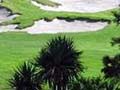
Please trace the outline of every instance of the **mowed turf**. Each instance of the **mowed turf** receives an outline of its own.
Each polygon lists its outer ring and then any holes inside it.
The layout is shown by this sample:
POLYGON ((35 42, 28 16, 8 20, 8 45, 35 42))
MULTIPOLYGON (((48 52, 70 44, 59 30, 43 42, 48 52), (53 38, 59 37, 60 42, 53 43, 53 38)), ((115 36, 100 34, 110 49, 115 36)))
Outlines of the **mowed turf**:
POLYGON ((7 81, 11 76, 13 72, 14 69, 19 65, 25 61, 32 61, 37 54, 38 56, 38 53, 43 46, 44 48, 45 43, 52 38, 53 38, 59 35, 64 35, 68 37, 73 38, 75 47, 80 51, 82 50, 83 52, 82 56, 80 59, 85 67, 86 68, 83 74, 82 75, 86 77, 95 77, 101 75, 102 75, 101 70, 102 66, 103 68, 102 60, 103 56, 108 55, 114 55, 119 52, 118 46, 112 47, 110 43, 112 37, 116 37, 120 35, 120 26, 115 26, 117 25, 113 23, 111 24, 103 30, 95 32, 78 33, 60 34, 47 34, 35 35, 31 35, 24 33, 12 33, 14 32, 2 33, 0 35, 0 90, 8 90, 5 88, 8 88, 7 81))

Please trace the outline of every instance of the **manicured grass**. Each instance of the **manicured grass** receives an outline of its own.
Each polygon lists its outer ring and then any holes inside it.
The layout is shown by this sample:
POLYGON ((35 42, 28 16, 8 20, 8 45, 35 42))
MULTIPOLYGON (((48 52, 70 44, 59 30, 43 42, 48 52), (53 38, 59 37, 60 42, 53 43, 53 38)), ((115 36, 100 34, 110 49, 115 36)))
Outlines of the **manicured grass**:
POLYGON ((33 0, 37 2, 37 3, 41 3, 40 4, 49 6, 56 7, 60 5, 59 3, 54 2, 47 0, 33 0))
POLYGON ((5 24, 10 24, 10 23, 14 24, 12 23, 16 24, 16 23, 18 24, 18 28, 22 28, 20 29, 27 27, 28 27, 34 24, 34 21, 42 19, 51 20, 53 20, 55 18, 60 18, 69 20, 70 19, 82 19, 82 20, 84 19, 94 21, 99 20, 104 21, 108 20, 107 21, 113 20, 114 18, 114 17, 111 11, 118 11, 118 9, 111 10, 95 13, 81 13, 65 12, 60 12, 46 11, 42 10, 38 7, 34 6, 30 1, 31 0, 4 0, 4 4, 3 2, 2 5, 12 10, 14 14, 15 13, 21 14, 20 15, 20 16, 16 18, 15 19, 4 23, 5 24))
POLYGON ((12 74, 15 67, 27 60, 32 61, 35 56, 39 54, 38 53, 43 46, 44 46, 47 41, 56 36, 61 35, 65 35, 68 37, 69 37, 73 38, 75 45, 75 47, 79 50, 83 50, 83 54, 81 59, 83 63, 83 64, 86 68, 83 74, 82 75, 86 77, 95 77, 101 75, 101 68, 103 67, 102 62, 102 57, 105 55, 114 55, 119 52, 118 48, 117 46, 113 47, 112 47, 110 43, 112 37, 115 37, 120 35, 120 26, 115 26, 117 25, 113 23, 111 24, 103 30, 95 32, 78 33, 60 34, 54 34, 56 35, 50 34, 32 35, 31 35, 24 33, 9 33, 11 32, 5 33, 1 33, 0 36, 0 76, 0 90, 8 90, 5 88, 9 87, 7 85, 7 81, 10 77, 12 74))

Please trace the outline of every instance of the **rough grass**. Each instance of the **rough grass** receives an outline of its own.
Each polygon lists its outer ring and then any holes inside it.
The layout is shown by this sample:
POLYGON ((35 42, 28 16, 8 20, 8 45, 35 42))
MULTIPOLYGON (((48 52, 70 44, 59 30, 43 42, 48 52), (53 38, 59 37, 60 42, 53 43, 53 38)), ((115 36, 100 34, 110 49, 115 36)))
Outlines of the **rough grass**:
POLYGON ((5 88, 9 87, 7 85, 7 81, 10 77, 15 67, 16 66, 27 60, 32 61, 33 58, 37 55, 40 50, 45 44, 47 41, 56 36, 61 35, 65 35, 68 37, 69 37, 73 38, 75 45, 76 48, 81 51, 82 49, 83 53, 82 57, 81 59, 83 63, 83 64, 86 68, 83 74, 82 75, 86 77, 95 77, 101 75, 101 69, 103 66, 102 61, 102 57, 105 55, 114 55, 119 52, 118 48, 117 46, 113 47, 112 47, 110 43, 112 37, 115 37, 120 35, 120 30, 119 32, 120 26, 115 26, 117 25, 113 23, 111 24, 103 30, 95 32, 79 33, 60 34, 54 34, 56 35, 50 34, 32 35, 31 35, 24 33, 1 33, 0 36, 0 75, 0 90, 8 90, 5 88))
POLYGON ((66 19, 68 20, 71 19, 69 20, 73 19, 71 20, 76 19, 80 19, 84 20, 85 19, 93 21, 99 21, 97 20, 106 21, 110 21, 114 19, 114 17, 112 11, 118 11, 118 9, 115 9, 101 12, 95 13, 82 13, 66 12, 60 12, 46 11, 42 10, 38 7, 35 6, 31 4, 30 0, 4 0, 4 3, 2 3, 2 6, 4 6, 12 10, 14 14, 15 13, 19 14, 21 15, 13 20, 6 22, 3 23, 6 24, 18 24, 18 28, 20 28, 20 29, 28 27, 33 25, 35 23, 33 22, 41 19, 49 20, 53 20, 55 18, 66 19))

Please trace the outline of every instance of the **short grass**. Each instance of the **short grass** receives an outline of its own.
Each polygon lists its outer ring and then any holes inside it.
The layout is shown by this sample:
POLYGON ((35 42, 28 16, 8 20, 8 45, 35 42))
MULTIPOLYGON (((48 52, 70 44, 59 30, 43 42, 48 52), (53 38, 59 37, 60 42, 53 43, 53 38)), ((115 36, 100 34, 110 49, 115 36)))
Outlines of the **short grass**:
POLYGON ((44 5, 51 6, 52 7, 56 7, 60 5, 61 5, 61 4, 54 2, 53 2, 49 0, 33 0, 36 1, 36 2, 41 4, 44 5))
POLYGON ((116 37, 120 35, 120 26, 115 26, 117 25, 113 23, 111 24, 103 30, 95 32, 78 33, 60 34, 54 34, 56 35, 50 34, 32 35, 31 35, 24 33, 9 33, 11 32, 5 33, 1 33, 0 36, 0 90, 7 90, 6 88, 8 87, 7 82, 8 78, 9 79, 13 72, 16 66, 17 66, 24 62, 22 61, 28 61, 26 60, 32 61, 35 56, 39 54, 38 53, 43 46, 44 46, 47 41, 56 36, 61 35, 65 35, 68 37, 69 37, 73 38, 75 47, 79 50, 81 51, 82 49, 83 53, 81 60, 86 68, 83 74, 82 75, 86 77, 95 77, 101 75, 101 69, 103 66, 102 61, 102 57, 105 55, 114 55, 119 52, 118 46, 112 47, 110 43, 112 37, 116 37))
POLYGON ((64 19, 70 20, 68 19, 83 19, 81 20, 85 19, 93 21, 99 20, 103 21, 107 20, 108 21, 115 19, 114 18, 112 11, 118 11, 118 9, 115 9, 101 12, 95 13, 82 13, 66 12, 59 12, 47 11, 43 10, 38 7, 34 6, 31 2, 31 0, 4 0, 4 4, 3 2, 1 5, 6 7, 12 10, 14 14, 15 13, 20 14, 20 16, 11 21, 6 22, 3 24, 9 24, 11 23, 18 24, 18 28, 22 28, 20 29, 31 26, 35 23, 33 22, 41 19, 52 20, 55 18, 64 19))

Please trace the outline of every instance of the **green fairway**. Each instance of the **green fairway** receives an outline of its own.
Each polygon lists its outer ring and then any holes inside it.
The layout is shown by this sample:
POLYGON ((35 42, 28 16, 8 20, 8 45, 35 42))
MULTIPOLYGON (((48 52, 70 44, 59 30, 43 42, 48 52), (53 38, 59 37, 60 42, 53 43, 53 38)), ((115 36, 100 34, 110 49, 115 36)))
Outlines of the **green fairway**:
POLYGON ((102 31, 94 32, 81 33, 61 34, 54 34, 56 35, 50 34, 35 35, 31 35, 24 33, 1 33, 0 36, 0 64, 1 62, 0 69, 0 90, 6 90, 7 82, 8 79, 12 73, 14 68, 18 65, 24 61, 29 60, 31 61, 38 53, 40 50, 45 44, 45 43, 53 37, 60 35, 65 35, 68 37, 69 37, 73 38, 75 45, 75 47, 79 50, 83 50, 83 54, 81 59, 83 63, 86 68, 85 73, 84 71, 83 76, 91 77, 95 77, 103 74, 100 73, 102 66, 102 57, 105 55, 113 55, 119 52, 117 46, 113 47, 112 47, 110 43, 112 37, 119 36, 120 34, 120 30, 119 32, 120 27, 116 26, 116 24, 111 24, 103 30, 102 31))

